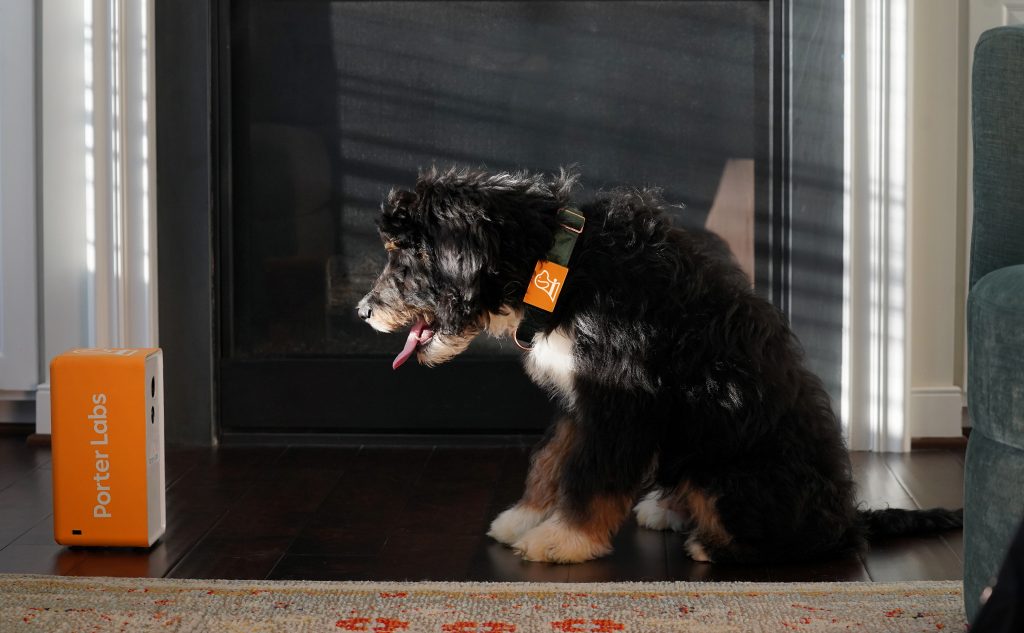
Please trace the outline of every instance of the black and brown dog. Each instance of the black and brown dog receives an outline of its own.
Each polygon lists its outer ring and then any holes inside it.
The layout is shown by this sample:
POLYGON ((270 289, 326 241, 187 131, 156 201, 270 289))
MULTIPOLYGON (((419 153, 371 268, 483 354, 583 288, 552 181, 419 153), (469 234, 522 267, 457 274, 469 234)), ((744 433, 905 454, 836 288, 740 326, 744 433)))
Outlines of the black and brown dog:
POLYGON ((633 508, 641 526, 685 532, 688 555, 699 561, 758 562, 807 559, 862 548, 870 537, 950 529, 961 526, 961 511, 859 510, 841 429, 821 382, 804 365, 801 349, 780 310, 754 293, 721 241, 708 233, 673 228, 661 211, 663 204, 655 190, 615 190, 590 205, 579 206, 570 199, 577 175, 564 171, 554 179, 530 173, 491 173, 470 169, 430 170, 420 175, 413 191, 393 190, 383 204, 378 227, 389 258, 384 271, 358 307, 359 315, 378 331, 391 332, 412 324, 408 339, 394 366, 415 354, 421 364, 436 365, 459 355, 480 332, 513 336, 524 315, 524 292, 560 230, 559 211, 570 206, 585 216, 554 311, 532 339, 523 360, 528 374, 557 400, 562 412, 533 456, 523 499, 494 519, 489 534, 531 561, 580 562, 609 553, 611 538, 633 508))

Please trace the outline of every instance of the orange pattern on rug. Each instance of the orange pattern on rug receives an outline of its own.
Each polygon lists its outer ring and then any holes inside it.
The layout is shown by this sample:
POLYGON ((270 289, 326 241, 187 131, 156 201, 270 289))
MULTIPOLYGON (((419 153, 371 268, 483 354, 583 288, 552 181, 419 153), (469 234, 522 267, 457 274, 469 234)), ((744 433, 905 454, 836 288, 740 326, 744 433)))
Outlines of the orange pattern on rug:
POLYGON ((960 582, 945 581, 897 583, 623 583, 591 584, 238 581, 90 578, 0 575, 0 631, 195 631, 323 631, 475 633, 599 633, 673 631, 965 631, 960 582))

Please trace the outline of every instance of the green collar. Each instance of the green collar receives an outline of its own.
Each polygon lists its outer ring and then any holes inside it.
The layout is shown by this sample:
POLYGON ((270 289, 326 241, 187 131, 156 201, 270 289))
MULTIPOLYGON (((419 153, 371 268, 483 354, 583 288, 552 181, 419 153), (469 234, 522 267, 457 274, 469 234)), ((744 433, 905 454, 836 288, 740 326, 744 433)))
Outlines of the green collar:
POLYGON ((557 213, 560 226, 553 238, 553 242, 544 259, 537 262, 534 273, 531 277, 524 298, 525 308, 523 318, 514 334, 514 340, 519 347, 525 351, 532 349, 532 342, 535 334, 543 329, 555 307, 559 296, 569 272, 568 267, 577 239, 584 229, 585 217, 575 208, 560 208, 557 213))

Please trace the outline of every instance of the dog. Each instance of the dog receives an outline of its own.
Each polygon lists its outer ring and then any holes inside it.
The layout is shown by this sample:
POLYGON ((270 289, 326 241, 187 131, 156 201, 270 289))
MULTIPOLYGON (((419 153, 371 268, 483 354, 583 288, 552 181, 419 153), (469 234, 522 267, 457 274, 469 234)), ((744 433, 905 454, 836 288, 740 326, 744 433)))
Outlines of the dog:
POLYGON ((754 292, 723 241, 709 232, 672 227, 658 189, 616 189, 583 206, 571 199, 579 174, 566 168, 553 177, 535 173, 493 173, 471 168, 430 169, 420 174, 413 190, 392 190, 382 204, 378 227, 389 260, 373 286, 357 307, 358 316, 381 333, 411 327, 405 346, 394 362, 395 369, 414 355, 422 365, 434 366, 458 356, 480 332, 516 339, 524 349, 523 364, 532 380, 550 393, 561 411, 532 456, 523 498, 492 521, 488 534, 530 561, 577 563, 609 554, 613 535, 633 510, 641 527, 684 532, 686 552, 697 562, 758 563, 813 559, 859 550, 875 537, 923 533, 961 527, 963 510, 859 509, 842 430, 821 381, 806 368, 801 348, 781 311, 754 292), (575 241, 561 278, 545 277, 545 259, 561 235, 575 241), (532 284, 557 303, 541 314, 523 300, 532 284), (565 219, 577 217, 581 226, 565 226, 565 219))

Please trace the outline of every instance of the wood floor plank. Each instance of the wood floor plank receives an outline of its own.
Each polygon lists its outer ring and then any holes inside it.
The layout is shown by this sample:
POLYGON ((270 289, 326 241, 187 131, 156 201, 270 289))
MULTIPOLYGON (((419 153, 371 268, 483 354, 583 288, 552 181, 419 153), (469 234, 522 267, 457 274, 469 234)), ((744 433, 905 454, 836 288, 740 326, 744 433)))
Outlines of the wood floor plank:
POLYGON ((169 559, 169 550, 160 544, 151 549, 137 548, 99 548, 79 551, 80 559, 76 565, 62 575, 87 576, 133 577, 156 578, 163 577, 172 566, 173 561, 169 559))
POLYGON ((410 504, 423 470, 433 451, 429 448, 383 448, 365 450, 352 458, 337 482, 289 547, 288 554, 300 556, 361 557, 376 555, 387 541, 390 534, 399 528, 405 508, 410 504))
POLYGON ((48 468, 40 467, 31 470, 0 492, 0 550, 14 543, 24 534, 52 514, 52 473, 48 468))
POLYGON ((82 547, 71 549, 56 545, 53 536, 52 514, 13 541, 15 546, 54 547, 71 555, 70 561, 61 561, 61 565, 51 567, 52 572, 64 575, 129 576, 134 577, 162 577, 199 539, 212 525, 219 515, 204 516, 173 511, 172 503, 169 507, 167 533, 151 548, 128 548, 82 547))
POLYGON ((351 466, 352 462, 359 453, 361 449, 353 447, 329 446, 288 446, 274 461, 272 465, 273 469, 284 468, 300 468, 324 470, 348 470, 351 466))
POLYGON ((413 581, 463 579, 467 577, 476 552, 487 537, 481 532, 477 534, 463 534, 444 531, 436 532, 424 532, 402 529, 391 533, 378 558, 378 564, 368 579, 413 581))
POLYGON ((525 483, 529 470, 530 457, 532 449, 524 447, 510 447, 503 450, 505 454, 502 460, 501 473, 494 485, 489 515, 491 520, 504 510, 510 507, 521 498, 525 487, 525 483))
MULTIPOLYGON (((52 542, 52 511, 49 449, 0 439, 0 572, 93 575, 309 579, 534 581, 699 580, 810 581, 944 579, 960 577, 962 554, 959 532, 939 537, 888 540, 876 543, 862 558, 846 557, 809 564, 758 566, 732 566, 695 563, 686 556, 681 535, 641 530, 632 518, 614 540, 615 552, 607 558, 575 566, 528 563, 484 535, 492 518, 519 498, 527 474, 529 450, 523 447, 455 449, 409 448, 280 447, 170 448, 168 452, 168 531, 152 550, 64 548, 52 542), (5 487, 3 473, 15 475, 5 487)), ((963 461, 950 451, 919 451, 900 457, 858 452, 851 455, 859 499, 871 507, 955 506, 962 502, 963 461)))
POLYGON ((247 490, 169 573, 174 577, 213 578, 224 572, 231 575, 223 577, 248 577, 265 578, 281 558, 336 484, 341 475, 341 470, 299 469, 276 469, 274 478, 261 481, 247 490))
POLYGON ((571 566, 524 561, 509 548, 489 538, 484 538, 478 545, 478 549, 467 570, 465 580, 485 582, 568 582, 571 566))
POLYGON ((962 564, 964 560, 964 551, 963 530, 958 530, 941 535, 941 536, 962 564))
MULTIPOLYGON (((122 553, 123 562, 121 575, 156 577, 163 577, 189 553, 196 545, 217 523, 227 511, 226 509, 188 512, 174 510, 176 504, 168 500, 167 532, 150 551, 122 553), (145 566, 128 564, 133 557, 141 557, 149 559, 145 566)), ((101 560, 95 561, 88 557, 72 571, 76 575, 109 575, 102 572, 104 568, 101 560)))
POLYGON ((857 451, 850 454, 854 481, 857 487, 857 501, 871 508, 878 509, 889 507, 913 509, 917 507, 913 499, 899 481, 889 469, 886 457, 880 453, 857 451))
POLYGON ((439 448, 434 451, 425 467, 409 504, 402 513, 398 527, 413 533, 447 534, 472 536, 485 534, 492 518, 489 514, 494 494, 494 487, 499 478, 508 452, 499 448, 439 448))
POLYGON ((38 468, 48 465, 50 461, 50 447, 30 445, 26 443, 24 438, 19 436, 0 436, 0 492, 25 475, 38 468))
POLYGON ((84 555, 81 551, 63 547, 51 542, 47 544, 12 544, 0 551, 0 571, 8 573, 66 575, 78 564, 84 555))
MULTIPOLYGON (((213 525, 197 536, 193 545, 173 563, 167 574, 172 577, 217 578, 264 578, 284 554, 298 532, 336 483, 342 471, 271 466, 285 451, 286 447, 233 447, 198 456, 198 464, 169 489, 169 507, 172 497, 181 499, 182 514, 213 521, 213 525)), ((188 545, 183 538, 182 549, 188 545)))
POLYGON ((49 514, 40 520, 16 539, 13 544, 26 545, 47 545, 55 543, 53 529, 53 515, 49 514))
POLYGON ((400 580, 438 580, 467 577, 479 550, 484 545, 494 494, 494 487, 500 476, 509 451, 501 448, 437 448, 430 455, 404 507, 398 514, 385 542, 379 551, 377 568, 373 570, 373 577, 400 580))
POLYGON ((320 580, 343 581, 372 581, 373 571, 378 565, 377 556, 331 556, 286 554, 275 566, 267 578, 274 580, 320 580))
MULTIPOLYGON (((867 480, 874 482, 871 489, 886 491, 882 495, 891 507, 913 508, 941 506, 958 507, 962 504, 962 465, 950 451, 917 451, 906 454, 863 454, 858 459, 872 465, 864 470, 867 480), (887 480, 886 469, 902 493, 887 480)), ((871 579, 875 581, 890 581, 932 579, 953 579, 962 577, 962 554, 949 541, 961 539, 962 532, 956 531, 948 534, 914 538, 891 538, 875 539, 862 557, 871 579)))
POLYGON ((47 468, 38 468, 31 471, 0 492, 0 507, 7 511, 16 511, 35 512, 34 522, 43 518, 52 511, 52 471, 47 468))
MULTIPOLYGON (((963 487, 964 473, 960 450, 932 450, 887 455, 887 465, 913 498, 919 507, 924 508, 942 507, 949 509, 963 508, 963 487)), ((962 567, 963 555, 962 529, 941 534, 941 539, 950 549, 962 567)))
POLYGON ((259 533, 268 533, 277 536, 294 537, 321 505, 341 476, 340 471, 328 470, 304 470, 295 471, 278 471, 274 479, 262 482, 250 488, 228 512, 212 531, 215 537, 229 539, 244 539, 259 533))
POLYGON ((955 555, 941 536, 890 538, 873 542, 864 556, 864 562, 872 581, 887 582, 923 580, 957 580, 963 577, 962 563, 955 555))
POLYGON ((178 447, 172 446, 166 448, 165 471, 165 480, 167 487, 171 486, 179 479, 192 469, 196 467, 196 463, 201 459, 204 453, 208 452, 207 449, 195 447, 178 447))
POLYGON ((951 509, 961 508, 963 504, 963 466, 953 452, 944 450, 931 450, 906 453, 891 453, 885 455, 887 465, 920 508, 944 507, 951 509))
POLYGON ((287 537, 260 537, 238 542, 225 541, 217 539, 200 541, 183 559, 168 572, 167 577, 209 579, 217 578, 232 579, 265 579, 282 558, 291 540, 287 537))

